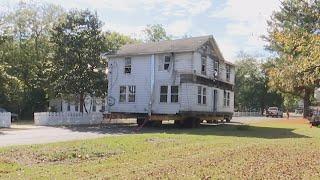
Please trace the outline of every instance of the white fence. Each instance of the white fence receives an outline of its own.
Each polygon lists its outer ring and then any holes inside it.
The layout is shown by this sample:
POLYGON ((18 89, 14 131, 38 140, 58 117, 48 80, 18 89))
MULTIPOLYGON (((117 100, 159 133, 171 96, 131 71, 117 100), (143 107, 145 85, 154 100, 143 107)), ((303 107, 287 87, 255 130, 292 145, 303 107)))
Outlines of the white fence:
POLYGON ((250 116, 261 116, 261 112, 234 112, 233 116, 235 117, 250 116))
POLYGON ((10 112, 6 112, 2 113, 0 111, 0 129, 1 127, 8 128, 11 126, 11 114, 10 112))
POLYGON ((51 126, 68 125, 88 125, 99 124, 103 121, 103 117, 102 113, 87 113, 67 112, 42 112, 40 113, 34 113, 34 121, 35 125, 51 126))

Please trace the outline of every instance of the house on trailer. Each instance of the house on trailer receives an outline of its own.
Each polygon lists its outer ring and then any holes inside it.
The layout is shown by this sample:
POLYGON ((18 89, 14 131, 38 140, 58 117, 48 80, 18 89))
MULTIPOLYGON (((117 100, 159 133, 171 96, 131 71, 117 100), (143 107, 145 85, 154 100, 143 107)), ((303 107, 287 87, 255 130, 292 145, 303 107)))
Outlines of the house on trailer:
POLYGON ((224 119, 228 121, 232 118, 234 106, 234 92, 235 66, 224 59, 212 35, 189 38, 156 42, 137 44, 129 44, 122 47, 116 54, 108 56, 108 66, 109 70, 108 81, 108 101, 111 101, 110 112, 116 116, 120 114, 129 117, 137 117, 139 125, 143 123, 142 119, 146 116, 153 121, 159 121, 171 119, 178 123, 198 124, 204 120, 208 122, 224 119))

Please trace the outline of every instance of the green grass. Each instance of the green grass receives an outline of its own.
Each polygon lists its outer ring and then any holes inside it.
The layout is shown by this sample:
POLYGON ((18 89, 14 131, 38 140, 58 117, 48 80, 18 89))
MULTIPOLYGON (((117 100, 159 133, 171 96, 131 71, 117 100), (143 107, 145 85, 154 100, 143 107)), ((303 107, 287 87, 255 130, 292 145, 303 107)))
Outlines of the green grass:
POLYGON ((248 125, 233 125, 205 126, 195 129, 176 129, 172 127, 166 127, 150 129, 145 129, 142 133, 88 140, 40 145, 19 146, 0 148, 0 179, 88 179, 92 178, 105 179, 153 179, 157 178, 174 179, 180 178, 191 179, 275 179, 318 179, 320 175, 320 128, 311 128, 307 124, 272 122, 264 122, 248 125))

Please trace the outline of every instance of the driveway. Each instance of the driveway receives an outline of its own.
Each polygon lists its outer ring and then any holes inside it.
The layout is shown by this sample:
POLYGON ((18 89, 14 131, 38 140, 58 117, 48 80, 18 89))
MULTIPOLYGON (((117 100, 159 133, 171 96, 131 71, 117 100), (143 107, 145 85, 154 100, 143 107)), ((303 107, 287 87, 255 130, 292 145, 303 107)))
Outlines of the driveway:
POLYGON ((0 129, 0 147, 14 145, 37 144, 57 142, 76 140, 85 139, 95 138, 107 136, 112 136, 130 133, 132 132, 133 127, 127 125, 125 126, 117 126, 113 125, 105 126, 102 128, 98 126, 92 127, 58 127, 32 126, 34 125, 12 125, 10 129, 0 129))
MULTIPOLYGON (((114 136, 126 134, 132 134, 136 128, 136 124, 132 123, 135 121, 125 122, 116 121, 115 123, 127 123, 125 124, 105 124, 102 126, 83 126, 61 127, 34 126, 32 125, 12 125, 10 129, 0 129, 0 147, 14 145, 38 144, 58 142, 76 140, 95 138, 107 136, 114 136)), ((234 124, 252 124, 257 123, 263 121, 280 121, 281 118, 252 117, 251 117, 235 117, 230 121, 234 124)), ((154 133, 155 129, 143 129, 142 133, 150 131, 154 133)), ((297 119, 296 117, 291 119, 297 119)))

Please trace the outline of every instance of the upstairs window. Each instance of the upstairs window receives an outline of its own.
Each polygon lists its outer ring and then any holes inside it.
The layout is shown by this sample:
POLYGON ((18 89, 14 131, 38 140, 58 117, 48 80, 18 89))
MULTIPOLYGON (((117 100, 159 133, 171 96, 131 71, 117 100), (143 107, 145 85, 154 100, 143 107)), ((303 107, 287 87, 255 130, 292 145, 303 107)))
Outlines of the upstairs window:
POLYGON ((131 57, 126 57, 125 60, 125 65, 124 70, 125 74, 131 74, 131 57))
POLYGON ((206 75, 206 58, 207 60, 206 56, 202 55, 201 58, 201 74, 206 75))
POLYGON ((180 100, 178 100, 179 88, 178 86, 171 86, 171 101, 172 103, 176 103, 180 100))
POLYGON ((135 102, 136 87, 137 86, 128 86, 129 91, 128 98, 128 102, 135 102))
POLYGON ((165 56, 164 60, 163 69, 165 70, 169 70, 171 59, 171 57, 169 56, 165 56))
POLYGON ((168 90, 168 86, 161 86, 160 89, 160 102, 166 103, 167 102, 168 90))
POLYGON ((226 65, 226 80, 229 81, 230 81, 230 79, 231 67, 228 65, 226 65))
POLYGON ((120 86, 120 91, 119 102, 126 102, 126 86, 120 86))
POLYGON ((219 61, 214 61, 214 75, 216 78, 219 74, 219 61))

